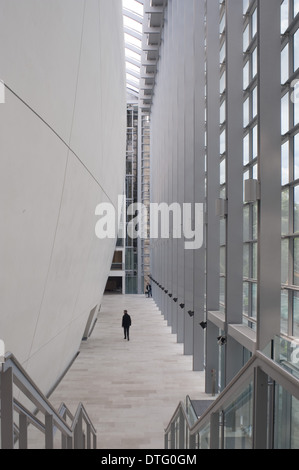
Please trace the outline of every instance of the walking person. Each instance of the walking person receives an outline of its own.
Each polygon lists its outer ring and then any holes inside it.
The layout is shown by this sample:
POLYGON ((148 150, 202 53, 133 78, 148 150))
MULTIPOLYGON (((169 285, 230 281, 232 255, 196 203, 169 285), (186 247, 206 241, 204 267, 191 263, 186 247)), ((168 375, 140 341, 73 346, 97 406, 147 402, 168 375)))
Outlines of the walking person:
POLYGON ((150 284, 147 284, 146 289, 146 293, 148 298, 151 297, 152 297, 152 289, 150 284))
POLYGON ((124 339, 127 339, 129 342, 129 331, 132 321, 131 323, 131 318, 127 311, 128 310, 124 310, 124 314, 122 318, 122 326, 124 330, 124 339))

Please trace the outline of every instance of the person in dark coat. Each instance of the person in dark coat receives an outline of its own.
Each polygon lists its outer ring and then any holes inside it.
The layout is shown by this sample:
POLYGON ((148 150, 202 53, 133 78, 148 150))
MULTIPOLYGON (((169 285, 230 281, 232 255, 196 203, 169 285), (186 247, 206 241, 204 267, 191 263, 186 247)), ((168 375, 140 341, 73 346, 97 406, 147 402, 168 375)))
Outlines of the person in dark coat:
POLYGON ((146 293, 148 298, 151 297, 152 297, 152 289, 150 284, 147 284, 146 289, 146 293))
POLYGON ((131 318, 127 311, 128 310, 124 310, 124 314, 122 318, 122 326, 124 330, 124 339, 127 339, 129 342, 129 331, 131 324, 131 318))

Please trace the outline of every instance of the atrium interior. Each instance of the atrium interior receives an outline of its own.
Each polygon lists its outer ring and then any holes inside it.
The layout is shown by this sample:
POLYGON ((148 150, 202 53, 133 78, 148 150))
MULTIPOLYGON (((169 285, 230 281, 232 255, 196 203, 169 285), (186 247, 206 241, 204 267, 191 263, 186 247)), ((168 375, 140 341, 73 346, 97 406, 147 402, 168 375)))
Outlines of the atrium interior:
POLYGON ((0 1, 0 119, 2 134, 0 141, 1 206, 4 224, 0 235, 1 257, 0 340, 0 449, 44 448, 158 449, 299 449, 299 0, 54 0, 0 1), (120 318, 126 307, 133 316, 129 342, 123 340, 120 318), (111 207, 116 218, 106 218, 111 207))

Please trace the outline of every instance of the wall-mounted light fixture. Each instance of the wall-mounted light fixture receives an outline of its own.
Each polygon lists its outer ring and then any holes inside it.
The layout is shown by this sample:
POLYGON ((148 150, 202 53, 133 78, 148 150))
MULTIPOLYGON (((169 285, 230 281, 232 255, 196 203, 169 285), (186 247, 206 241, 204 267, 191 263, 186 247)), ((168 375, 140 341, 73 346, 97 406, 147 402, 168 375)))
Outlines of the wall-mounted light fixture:
POLYGON ((186 304, 182 303, 180 304, 179 304, 181 308, 182 309, 183 309, 185 305, 186 304))
POLYGON ((176 302, 178 301, 178 298, 173 298, 173 301, 176 302))
POLYGON ((193 317, 194 315, 194 311, 189 310, 188 313, 190 317, 193 317))
POLYGON ((206 329, 207 327, 207 322, 202 321, 202 322, 199 323, 199 325, 203 328, 201 329, 206 329))
POLYGON ((227 342, 227 338, 224 336, 219 336, 218 338, 217 336, 217 341, 219 346, 222 346, 226 344, 227 342))
POLYGON ((172 294, 170 293, 167 295, 171 298, 172 298, 172 294))

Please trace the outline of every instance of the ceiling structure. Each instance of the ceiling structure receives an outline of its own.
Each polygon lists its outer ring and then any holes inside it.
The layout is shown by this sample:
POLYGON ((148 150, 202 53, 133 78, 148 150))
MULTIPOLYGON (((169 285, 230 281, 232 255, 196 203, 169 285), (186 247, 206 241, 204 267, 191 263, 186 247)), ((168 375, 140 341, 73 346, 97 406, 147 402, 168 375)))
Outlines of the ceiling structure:
POLYGON ((143 0, 123 0, 124 33, 125 37, 125 49, 126 71, 126 77, 127 91, 132 94, 137 98, 139 97, 140 78, 141 68, 142 40, 143 18, 143 0))
POLYGON ((125 50, 127 91, 139 99, 141 111, 147 114, 150 112, 157 69, 162 32, 164 21, 164 14, 167 4, 167 0, 123 0, 124 29, 125 39, 125 50))

